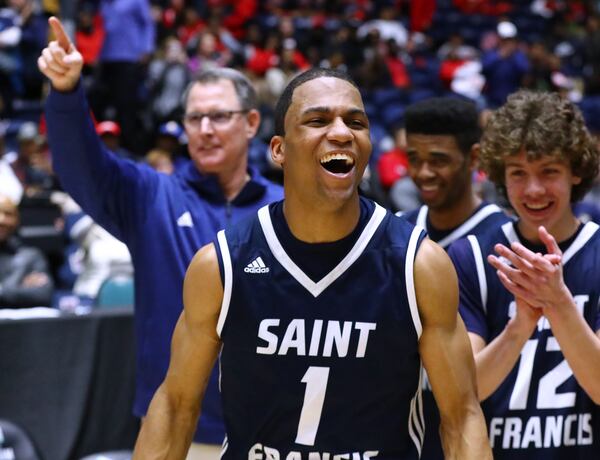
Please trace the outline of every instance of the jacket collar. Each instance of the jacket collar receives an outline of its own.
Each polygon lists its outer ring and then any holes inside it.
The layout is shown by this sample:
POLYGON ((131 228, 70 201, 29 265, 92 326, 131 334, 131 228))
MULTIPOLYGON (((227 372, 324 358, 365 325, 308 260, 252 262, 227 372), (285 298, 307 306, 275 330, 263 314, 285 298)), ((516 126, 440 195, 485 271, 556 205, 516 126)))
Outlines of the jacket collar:
MULTIPOLYGON (((224 204, 228 202, 221 188, 216 175, 206 174, 202 174, 196 167, 194 163, 191 161, 182 168, 178 174, 182 180, 199 193, 205 199, 216 204, 224 204)), ((266 181, 255 168, 249 166, 248 171, 250 179, 234 199, 230 203, 234 205, 243 205, 257 200, 265 194, 266 190, 266 181)))

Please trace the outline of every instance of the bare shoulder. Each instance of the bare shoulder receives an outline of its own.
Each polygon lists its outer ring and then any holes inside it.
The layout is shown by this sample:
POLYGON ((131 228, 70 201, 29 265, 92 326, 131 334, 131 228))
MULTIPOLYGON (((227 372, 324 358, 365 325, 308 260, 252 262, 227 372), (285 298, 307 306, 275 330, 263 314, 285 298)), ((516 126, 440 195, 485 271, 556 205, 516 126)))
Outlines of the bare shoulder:
POLYGON ((186 274, 186 279, 202 274, 208 271, 213 271, 215 268, 218 276, 218 263, 216 249, 213 243, 209 243, 198 250, 192 259, 188 267, 186 274))
POLYGON ((183 296, 186 319, 195 322, 204 322, 208 320, 216 324, 220 311, 223 295, 223 288, 215 246, 211 243, 201 248, 195 255, 189 265, 184 279, 183 296))
POLYGON ((446 320, 454 321, 457 312, 458 298, 458 282, 456 272, 450 259, 444 249, 429 239, 424 239, 421 244, 416 255, 414 271, 416 296, 420 314, 425 324, 429 321, 446 320))
POLYGON ((456 273, 453 265, 445 250, 436 243, 426 238, 422 242, 418 250, 415 260, 415 276, 419 278, 424 278, 438 282, 450 282, 452 285, 456 280, 456 273))

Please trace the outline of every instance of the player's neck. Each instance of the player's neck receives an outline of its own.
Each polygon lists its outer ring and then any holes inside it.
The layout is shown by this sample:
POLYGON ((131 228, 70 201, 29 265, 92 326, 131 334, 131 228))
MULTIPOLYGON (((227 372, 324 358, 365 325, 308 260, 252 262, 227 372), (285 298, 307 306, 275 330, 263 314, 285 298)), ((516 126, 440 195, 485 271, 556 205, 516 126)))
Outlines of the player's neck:
MULTIPOLYGON (((572 237, 577 231, 581 223, 575 215, 570 212, 567 215, 557 220, 557 222, 552 225, 545 224, 546 229, 555 239, 558 243, 562 243, 572 237)), ((537 244, 542 244, 539 235, 539 222, 527 222, 520 218, 517 224, 520 234, 529 242, 537 244)))
POLYGON ((482 200, 472 192, 464 195, 464 198, 458 201, 449 207, 435 209, 429 208, 428 217, 431 224, 436 230, 449 230, 457 227, 466 221, 481 204, 482 200))
POLYGON ((317 243, 337 241, 347 236, 355 229, 360 217, 360 203, 357 194, 356 199, 349 200, 338 207, 327 207, 316 204, 302 203, 293 199, 286 198, 284 202, 284 215, 289 228, 293 235, 301 241, 309 243, 317 243))

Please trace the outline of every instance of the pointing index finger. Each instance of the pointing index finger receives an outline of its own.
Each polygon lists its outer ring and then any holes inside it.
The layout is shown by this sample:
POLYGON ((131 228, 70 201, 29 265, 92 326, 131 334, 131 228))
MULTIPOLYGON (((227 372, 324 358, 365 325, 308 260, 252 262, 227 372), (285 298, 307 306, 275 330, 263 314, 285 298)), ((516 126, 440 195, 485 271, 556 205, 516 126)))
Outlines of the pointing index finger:
POLYGON ((49 18, 49 24, 58 43, 65 52, 69 52, 70 48, 71 48, 72 44, 63 27, 59 19, 53 16, 49 18))

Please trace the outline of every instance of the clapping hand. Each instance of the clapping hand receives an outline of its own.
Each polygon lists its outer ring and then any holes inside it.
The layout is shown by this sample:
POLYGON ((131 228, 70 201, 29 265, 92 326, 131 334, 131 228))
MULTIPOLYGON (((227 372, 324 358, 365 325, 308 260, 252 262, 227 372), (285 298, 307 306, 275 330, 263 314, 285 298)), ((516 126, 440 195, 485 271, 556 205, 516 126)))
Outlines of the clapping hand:
POLYGON ((503 285, 518 299, 524 301, 531 307, 542 309, 556 305, 558 300, 567 294, 571 296, 564 282, 562 268, 562 252, 553 236, 542 226, 538 230, 539 237, 546 247, 547 254, 534 253, 519 243, 512 243, 510 248, 500 244, 495 245, 495 249, 500 258, 493 255, 488 256, 489 263, 497 269, 498 276, 503 285))

